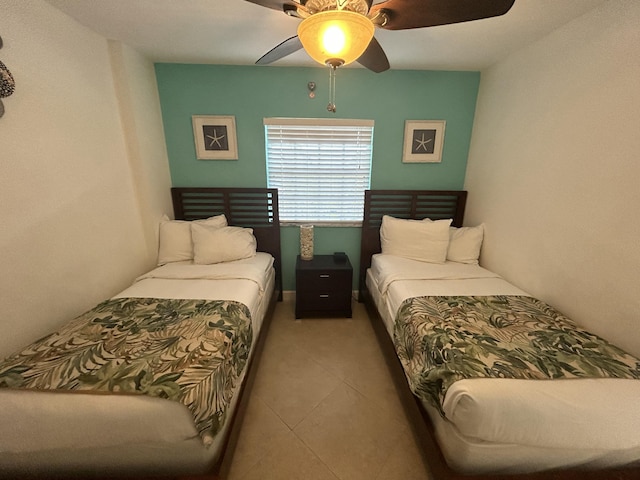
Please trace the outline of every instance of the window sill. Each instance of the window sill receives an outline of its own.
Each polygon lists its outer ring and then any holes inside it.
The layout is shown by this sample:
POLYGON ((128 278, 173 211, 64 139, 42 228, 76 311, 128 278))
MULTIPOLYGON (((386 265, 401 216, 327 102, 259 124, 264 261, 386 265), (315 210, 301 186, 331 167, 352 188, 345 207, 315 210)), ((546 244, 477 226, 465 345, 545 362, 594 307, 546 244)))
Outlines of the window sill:
POLYGON ((358 228, 362 226, 362 221, 343 221, 345 222, 331 221, 328 222, 324 221, 288 221, 280 220, 280 226, 292 226, 297 227, 303 225, 312 225, 315 227, 358 227, 358 228))

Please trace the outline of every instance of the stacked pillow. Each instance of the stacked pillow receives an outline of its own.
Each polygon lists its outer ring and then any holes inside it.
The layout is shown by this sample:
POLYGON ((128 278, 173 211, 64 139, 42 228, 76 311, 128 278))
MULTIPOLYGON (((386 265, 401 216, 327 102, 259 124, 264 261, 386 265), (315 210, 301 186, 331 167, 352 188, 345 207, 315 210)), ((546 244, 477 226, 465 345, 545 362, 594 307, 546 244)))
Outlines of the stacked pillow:
POLYGON ((395 255, 431 263, 442 263, 450 261, 477 265, 483 238, 483 224, 476 227, 450 227, 452 219, 440 220, 412 220, 400 219, 385 215, 382 219, 380 233, 382 253, 395 255))
POLYGON ((225 262, 256 256, 256 240, 253 234, 253 230, 249 228, 236 227, 230 226, 219 228, 206 225, 193 224, 191 230, 194 249, 194 263, 199 264, 209 264, 225 262))
POLYGON ((160 223, 159 240, 158 265, 163 265, 167 263, 183 261, 193 261, 198 264, 211 264, 251 257, 256 254, 256 241, 251 228, 229 227, 225 215, 220 215, 201 220, 189 221, 171 220, 165 215, 160 223))
POLYGON ((450 227, 450 239, 447 254, 447 260, 467 264, 478 264, 484 233, 484 224, 473 227, 462 227, 458 228, 454 227, 450 227))

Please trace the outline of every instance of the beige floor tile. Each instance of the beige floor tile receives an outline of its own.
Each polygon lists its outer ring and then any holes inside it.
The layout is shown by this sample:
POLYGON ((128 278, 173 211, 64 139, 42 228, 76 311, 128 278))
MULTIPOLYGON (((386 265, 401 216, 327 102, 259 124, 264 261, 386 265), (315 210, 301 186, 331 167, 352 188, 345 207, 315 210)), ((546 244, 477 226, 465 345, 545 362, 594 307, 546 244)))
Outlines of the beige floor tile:
POLYGON ((298 343, 307 353, 321 365, 357 390, 380 407, 396 416, 397 420, 405 422, 405 418, 399 398, 364 306, 355 302, 353 306, 353 319, 304 320, 308 334, 299 334, 298 343))
POLYGON ((230 480, 276 479, 347 480, 428 480, 421 457, 411 435, 401 404, 363 304, 353 303, 353 318, 313 318, 296 320, 294 316, 295 301, 288 300, 278 304, 269 332, 231 468, 230 480))
POLYGON ((352 373, 347 376, 344 382, 354 388, 362 394, 374 405, 393 417, 397 421, 409 427, 399 396, 384 361, 378 362, 371 362, 358 373, 352 373))
POLYGON ((379 474, 375 479, 378 480, 431 480, 420 453, 410 432, 407 432, 399 437, 398 441, 392 449, 389 457, 379 474))
POLYGON ((303 350, 295 345, 282 343, 276 338, 268 338, 253 389, 253 393, 261 398, 291 429, 307 416, 316 406, 340 384, 340 379, 326 370, 314 360, 303 350))
MULTIPOLYGON (((367 318, 363 316, 363 305, 353 302, 354 318, 330 318, 318 317, 294 319, 292 310, 289 317, 285 306, 277 311, 284 313, 277 318, 277 322, 274 317, 274 324, 270 332, 276 332, 277 336, 305 348, 311 348, 311 351, 323 352, 323 344, 338 342, 338 345, 348 345, 353 342, 349 339, 349 335, 355 335, 362 336, 363 329, 368 335, 369 324, 367 318), (317 339, 322 339, 323 343, 318 343, 317 339)), ((367 335, 364 344, 368 344, 367 340, 372 337, 367 335)))
POLYGON ((292 341, 306 352, 309 356, 333 373, 344 379, 354 364, 366 362, 371 358, 376 358, 380 356, 380 352, 375 341, 375 337, 367 319, 362 305, 354 303, 354 315, 353 319, 343 318, 313 318, 298 320, 293 328, 289 329, 292 341))
POLYGON ((243 480, 339 480, 303 442, 291 432, 271 455, 260 460, 241 479, 243 480))
POLYGON ((346 384, 342 384, 328 397, 304 420, 293 430, 323 461, 342 480, 353 479, 370 479, 375 477, 383 466, 397 440, 405 431, 404 426, 372 404, 361 394, 346 384))
POLYGON ((252 395, 249 402, 243 421, 242 428, 235 450, 228 480, 239 480, 261 459, 270 455, 284 442, 288 439, 291 431, 283 421, 256 395, 252 395))

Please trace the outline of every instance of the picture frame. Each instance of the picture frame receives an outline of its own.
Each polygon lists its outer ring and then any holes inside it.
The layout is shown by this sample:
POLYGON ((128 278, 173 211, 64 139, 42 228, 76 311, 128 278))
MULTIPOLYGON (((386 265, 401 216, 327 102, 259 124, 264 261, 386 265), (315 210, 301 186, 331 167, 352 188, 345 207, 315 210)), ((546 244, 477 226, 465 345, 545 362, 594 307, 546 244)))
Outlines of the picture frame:
POLYGON ((192 121, 197 160, 238 160, 238 155, 235 116, 192 115, 192 121))
POLYGON ((440 163, 442 160, 442 153, 444 142, 445 126, 446 122, 443 120, 405 120, 403 155, 402 161, 405 163, 440 163))

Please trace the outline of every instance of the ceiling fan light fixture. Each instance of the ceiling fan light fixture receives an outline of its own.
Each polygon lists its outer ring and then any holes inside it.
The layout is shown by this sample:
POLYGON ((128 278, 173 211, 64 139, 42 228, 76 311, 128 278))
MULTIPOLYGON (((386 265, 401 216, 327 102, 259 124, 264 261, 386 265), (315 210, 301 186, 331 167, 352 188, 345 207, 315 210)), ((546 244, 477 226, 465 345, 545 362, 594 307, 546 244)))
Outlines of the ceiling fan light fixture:
POLYGON ((298 27, 298 36, 306 52, 317 62, 334 66, 346 65, 355 61, 363 54, 373 37, 375 27, 371 20, 362 14, 347 10, 329 10, 316 13, 303 20, 298 27))

